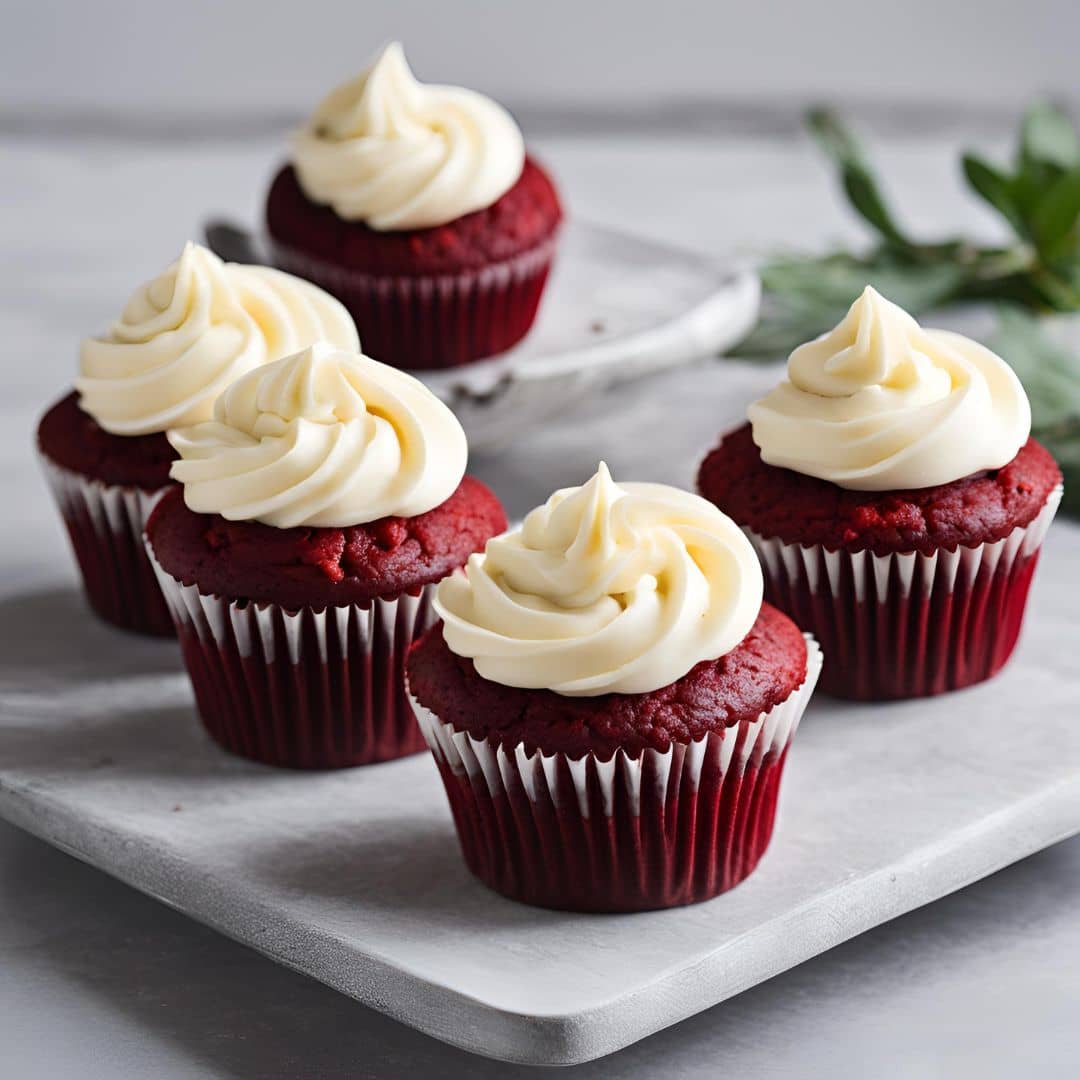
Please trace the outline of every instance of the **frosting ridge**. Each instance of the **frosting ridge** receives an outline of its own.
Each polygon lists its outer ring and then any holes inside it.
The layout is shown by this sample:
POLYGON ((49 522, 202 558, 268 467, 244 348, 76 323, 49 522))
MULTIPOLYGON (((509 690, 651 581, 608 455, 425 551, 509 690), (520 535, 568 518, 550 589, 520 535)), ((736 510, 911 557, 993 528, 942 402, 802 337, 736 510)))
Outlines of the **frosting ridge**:
POLYGON ((604 466, 582 487, 562 489, 527 516, 521 528, 490 540, 482 554, 472 555, 465 569, 441 582, 434 602, 448 647, 458 655, 471 658, 480 676, 508 686, 549 689, 567 696, 595 696, 607 693, 647 693, 675 682, 701 661, 720 657, 744 639, 759 613, 763 588, 761 571, 749 541, 731 520, 701 497, 662 484, 615 483, 604 466))
POLYGON ((1023 388, 1010 367, 996 354, 960 334, 920 327, 914 318, 868 286, 835 329, 795 349, 789 357, 787 379, 749 407, 748 414, 757 446, 765 463, 791 469, 854 490, 879 491, 928 487, 951 482, 980 471, 1001 468, 1014 458, 1030 435, 1030 408, 1023 388))
POLYGON ((235 382, 216 402, 213 420, 167 433, 180 458, 172 467, 172 477, 183 485, 186 504, 197 513, 216 513, 230 520, 256 520, 275 527, 348 527, 390 516, 411 517, 440 506, 456 490, 464 474, 467 454, 465 435, 452 412, 415 378, 356 352, 341 350, 327 343, 317 343, 300 352, 254 370, 235 382))
POLYGON ((307 124, 294 138, 293 161, 301 187, 312 201, 331 206, 341 219, 362 221, 377 231, 434 227, 493 204, 519 180, 524 163, 524 140, 513 118, 502 106, 482 94, 459 87, 420 84, 410 70, 399 42, 389 44, 366 72, 332 91, 318 106, 307 124))
POLYGON ((81 406, 108 432, 120 435, 149 434, 210 419, 216 396, 234 380, 255 367, 324 338, 346 347, 358 346, 355 326, 342 304, 312 284, 276 270, 225 263, 206 248, 188 242, 178 260, 152 280, 138 287, 104 336, 84 339, 80 352, 80 374, 75 380, 81 406))

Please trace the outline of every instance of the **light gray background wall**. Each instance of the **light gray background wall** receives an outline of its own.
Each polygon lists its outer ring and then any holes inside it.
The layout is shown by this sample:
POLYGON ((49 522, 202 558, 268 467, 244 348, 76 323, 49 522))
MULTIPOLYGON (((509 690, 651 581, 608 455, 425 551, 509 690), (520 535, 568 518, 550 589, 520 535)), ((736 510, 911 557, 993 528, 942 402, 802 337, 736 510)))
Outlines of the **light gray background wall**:
POLYGON ((283 115, 305 110, 328 86, 358 70, 378 43, 401 37, 421 78, 462 82, 487 90, 515 107, 653 108, 681 99, 790 102, 823 96, 849 102, 924 104, 945 101, 978 108, 1013 105, 1038 92, 1080 98, 1075 58, 1080 29, 1079 0, 822 0, 803 2, 648 0, 505 0, 498 2, 435 0, 191 0, 181 3, 152 0, 4 0, 4 31, 0 45, 0 115, 60 108, 81 113, 161 111, 234 116, 249 111, 283 115))

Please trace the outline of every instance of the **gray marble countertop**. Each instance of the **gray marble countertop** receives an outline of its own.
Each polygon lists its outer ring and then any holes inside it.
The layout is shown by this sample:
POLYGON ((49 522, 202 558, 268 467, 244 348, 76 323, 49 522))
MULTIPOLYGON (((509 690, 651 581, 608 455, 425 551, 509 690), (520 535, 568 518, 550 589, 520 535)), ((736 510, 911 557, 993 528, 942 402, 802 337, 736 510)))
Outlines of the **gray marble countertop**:
MULTIPOLYGON (((411 1031, 208 931, 5 825, 0 825, 0 1023, 6 1075, 25 1077, 349 1077, 537 1075, 466 1055, 411 1031)), ((1080 838, 1054 847, 953 896, 883 927, 621 1053, 571 1071, 584 1077, 704 1077, 725 1073, 775 1077, 1072 1076, 1079 1054, 1080 838)), ((211 140, 7 136, 2 145, 0 328, 8 354, 0 413, 0 476, 9 513, 0 523, 5 566, 0 599, 36 592, 63 617, 81 618, 68 551, 30 454, 37 413, 70 379, 78 337, 105 324, 135 283, 162 268, 212 209, 254 221, 261 190, 282 146, 278 137, 233 138, 220 134, 211 140)), ((559 175, 569 206, 583 216, 705 250, 750 253, 780 246, 807 247, 859 236, 809 147, 792 140, 595 137, 542 140, 538 149, 559 175)), ((578 405, 495 458, 473 460, 472 469, 494 485, 514 515, 522 513, 554 487, 582 480, 602 454, 619 475, 689 484, 697 457, 769 373, 714 362, 578 405)), ((877 150, 908 218, 927 235, 959 227, 990 235, 994 222, 963 195, 955 171, 957 141, 940 134, 930 138, 893 137, 877 150)), ((49 643, 37 637, 1 665, 47 664, 49 643)))

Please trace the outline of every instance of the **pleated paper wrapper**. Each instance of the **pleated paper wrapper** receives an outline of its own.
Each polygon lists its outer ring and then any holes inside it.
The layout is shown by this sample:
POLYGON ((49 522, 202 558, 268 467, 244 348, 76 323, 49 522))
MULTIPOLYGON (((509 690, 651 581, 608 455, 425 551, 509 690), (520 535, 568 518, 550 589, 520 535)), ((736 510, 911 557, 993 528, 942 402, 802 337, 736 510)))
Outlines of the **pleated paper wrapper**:
POLYGON ((1042 510, 1027 526, 1018 527, 1000 541, 925 555, 915 552, 879 556, 869 552, 828 551, 820 545, 800 546, 745 530, 760 557, 766 580, 765 598, 819 640, 826 659, 820 689, 836 696, 870 701, 925 696, 966 687, 991 677, 1006 663, 1016 644, 1039 551, 1063 494, 1060 486, 1052 492, 1042 510))
POLYGON ((575 759, 563 754, 526 753, 524 745, 506 746, 459 731, 413 699, 413 708, 442 775, 466 864, 481 881, 506 896, 531 904, 576 911, 631 911, 670 907, 705 900, 735 886, 753 871, 771 839, 781 778, 787 751, 821 670, 821 650, 808 636, 807 676, 801 686, 759 718, 719 730, 695 742, 672 744, 665 753, 649 748, 634 758, 619 750, 606 762, 591 753, 575 759))
POLYGON ((259 604, 202 594, 196 586, 178 581, 161 567, 151 553, 151 560, 174 620, 202 724, 217 743, 234 754, 271 765, 301 769, 333 769, 385 761, 421 751, 425 744, 404 689, 404 662, 409 647, 435 620, 431 603, 435 585, 424 586, 417 594, 373 599, 370 603, 290 610, 274 604, 259 604))
POLYGON ((325 288, 348 308, 358 327, 365 352, 377 359, 408 370, 428 370, 453 367, 505 351, 522 338, 533 323, 555 251, 556 236, 532 249, 499 263, 451 274, 407 276, 366 274, 330 264, 271 241, 275 265, 325 288))
POLYGON ((147 517, 169 486, 149 492, 133 487, 107 484, 61 467, 41 454, 41 464, 67 530, 82 577, 85 594, 92 609, 105 621, 124 629, 155 636, 173 636, 173 624, 154 572, 147 558, 142 538, 147 517))

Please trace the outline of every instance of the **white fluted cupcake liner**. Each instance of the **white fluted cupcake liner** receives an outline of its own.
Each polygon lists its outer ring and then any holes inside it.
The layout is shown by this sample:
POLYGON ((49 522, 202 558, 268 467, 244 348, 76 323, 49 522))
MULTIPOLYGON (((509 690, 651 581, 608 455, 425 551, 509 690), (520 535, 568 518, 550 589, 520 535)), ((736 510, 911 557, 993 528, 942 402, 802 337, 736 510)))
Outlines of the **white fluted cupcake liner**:
POLYGON ((826 658, 821 684, 822 691, 843 697, 872 700, 925 696, 961 688, 989 678, 1006 663, 1016 643, 1039 550, 1063 495, 1058 486, 1033 521, 996 542, 924 554, 829 551, 824 546, 791 544, 744 529, 760 557, 766 580, 765 599, 819 639, 826 658))
POLYGON ((149 544, 150 559, 175 624, 202 721, 210 736, 228 751, 271 765, 305 769, 341 768, 387 760, 421 751, 425 745, 404 689, 404 662, 409 647, 435 620, 431 602, 435 585, 424 586, 417 594, 374 599, 369 603, 290 610, 276 604, 261 604, 202 594, 196 585, 180 582, 159 565, 149 544))
POLYGON ((576 759, 562 753, 526 752, 524 745, 508 746, 460 732, 412 698, 413 708, 444 781, 465 859, 472 872, 493 889, 529 904, 583 911, 626 911, 668 907, 704 900, 734 886, 754 869, 771 839, 779 786, 786 754, 821 670, 821 650, 807 635, 807 670, 804 682, 782 702, 757 717, 686 744, 676 743, 663 752, 648 748, 636 758, 619 749, 607 762, 590 753, 576 759))
POLYGON ((171 485, 149 492, 133 487, 108 484, 64 468, 41 453, 40 462, 64 522, 82 575, 85 593, 93 610, 103 619, 116 626, 141 633, 160 636, 172 636, 173 625, 153 571, 147 559, 141 536, 152 509, 171 485))

